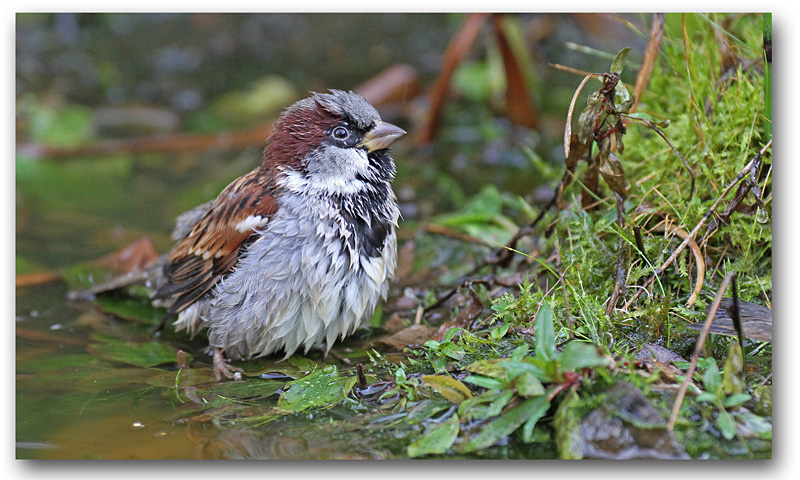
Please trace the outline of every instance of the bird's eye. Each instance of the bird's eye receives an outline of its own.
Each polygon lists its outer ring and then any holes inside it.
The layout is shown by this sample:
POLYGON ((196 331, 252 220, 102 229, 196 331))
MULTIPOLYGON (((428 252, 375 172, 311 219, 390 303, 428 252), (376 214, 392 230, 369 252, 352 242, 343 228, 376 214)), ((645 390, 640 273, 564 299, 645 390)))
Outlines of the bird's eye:
POLYGON ((337 139, 343 139, 347 138, 350 132, 349 131, 346 127, 342 126, 337 126, 339 127, 334 128, 332 132, 333 137, 337 139))

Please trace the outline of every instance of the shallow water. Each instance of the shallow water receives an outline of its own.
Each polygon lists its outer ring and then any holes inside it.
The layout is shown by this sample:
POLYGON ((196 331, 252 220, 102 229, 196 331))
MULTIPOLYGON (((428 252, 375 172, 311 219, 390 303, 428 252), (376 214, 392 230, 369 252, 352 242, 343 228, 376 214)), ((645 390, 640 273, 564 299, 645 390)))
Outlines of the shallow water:
MULTIPOLYGON (((127 321, 101 312, 91 303, 67 300, 68 287, 62 279, 16 288, 16 458, 393 458, 402 455, 379 427, 392 419, 379 416, 351 428, 372 432, 368 437, 352 434, 338 422, 352 413, 346 405, 317 414, 302 413, 271 420, 268 428, 238 427, 235 422, 271 412, 264 402, 250 412, 226 409, 240 408, 253 394, 220 393, 233 396, 230 404, 209 408, 203 394, 214 390, 202 335, 193 340, 168 332, 157 340, 150 325, 127 321), (175 362, 146 367, 110 360, 107 349, 116 342, 136 345, 158 343, 184 350, 196 359, 191 370, 180 370, 175 362)), ((88 105, 133 101, 154 102, 183 113, 206 106, 193 103, 241 87, 269 72, 283 73, 290 81, 319 90, 331 85, 347 88, 393 63, 413 61, 426 81, 436 74, 444 47, 458 22, 445 15, 305 16, 228 16, 220 20, 198 15, 119 15, 103 23, 92 17, 61 17, 55 22, 34 15, 17 19, 18 94, 53 89, 88 105), (320 52, 309 39, 309 32, 368 47, 370 63, 360 56, 348 66, 331 60, 345 57, 335 42, 326 41, 320 52), (105 62, 115 63, 120 78, 117 86, 100 93, 90 72, 105 62), (80 49, 79 33, 91 35, 107 47, 94 52, 80 49), (350 26, 355 19, 365 26, 361 35, 350 26), (100 57, 87 66, 85 54, 100 57), (273 37, 282 35, 289 40, 276 44, 273 37), (269 64, 266 57, 282 59, 269 64)), ((17 272, 51 271, 69 278, 72 266, 96 259, 147 235, 161 253, 168 248, 173 219, 183 211, 215 196, 229 181, 254 167, 260 156, 260 145, 238 151, 180 155, 119 156, 55 161, 16 159, 16 246, 17 272)), ((406 190, 404 212, 407 222, 455 207, 453 184, 461 196, 475 194, 487 181, 520 194, 528 194, 538 185, 519 146, 536 144, 529 132, 516 133, 517 143, 481 142, 486 113, 463 112, 444 131, 436 147, 422 153, 400 145, 395 155, 399 168, 396 190, 406 190), (441 171, 449 172, 447 182, 439 181, 441 171)), ((248 363, 248 369, 303 374, 322 361, 317 353, 282 364, 271 358, 248 363)), ((500 446, 492 456, 518 458, 553 455, 543 452, 511 446, 500 446)), ((356 361, 370 363, 362 349, 369 332, 344 345, 356 361)), ((494 138, 510 138, 516 131, 502 120, 490 122, 494 138)), ((329 358, 346 375, 354 375, 351 368, 329 358)), ((560 93, 568 99, 572 89, 566 87, 560 93)), ((268 390, 275 385, 266 379, 262 386, 268 390)), ((553 102, 551 94, 539 96, 553 102)))

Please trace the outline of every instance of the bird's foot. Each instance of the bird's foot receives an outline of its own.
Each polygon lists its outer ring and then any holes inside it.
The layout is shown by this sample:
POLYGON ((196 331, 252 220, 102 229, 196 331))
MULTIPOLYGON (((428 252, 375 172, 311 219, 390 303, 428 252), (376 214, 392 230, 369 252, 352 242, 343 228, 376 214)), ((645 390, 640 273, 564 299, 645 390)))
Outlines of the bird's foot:
POLYGON ((213 364, 215 377, 217 381, 221 381, 224 377, 235 380, 241 380, 244 370, 240 368, 230 365, 225 357, 223 349, 215 346, 213 354, 213 364))

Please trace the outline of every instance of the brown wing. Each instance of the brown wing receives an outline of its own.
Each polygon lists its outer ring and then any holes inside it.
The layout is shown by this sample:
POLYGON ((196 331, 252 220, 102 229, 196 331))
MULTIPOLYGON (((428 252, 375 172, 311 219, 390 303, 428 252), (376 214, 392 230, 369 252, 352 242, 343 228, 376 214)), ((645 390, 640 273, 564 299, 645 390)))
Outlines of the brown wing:
POLYGON ((190 305, 210 290, 237 262, 240 254, 257 227, 262 229, 277 210, 277 203, 260 171, 257 169, 231 183, 213 203, 210 208, 172 249, 168 262, 164 268, 165 282, 158 290, 155 296, 162 299, 175 299, 168 312, 177 313, 190 305))

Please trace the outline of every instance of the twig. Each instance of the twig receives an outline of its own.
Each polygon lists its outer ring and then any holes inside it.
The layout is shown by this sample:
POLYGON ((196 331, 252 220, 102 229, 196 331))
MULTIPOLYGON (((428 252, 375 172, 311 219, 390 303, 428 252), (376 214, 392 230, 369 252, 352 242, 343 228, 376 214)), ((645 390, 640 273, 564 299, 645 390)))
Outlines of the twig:
MULTIPOLYGON (((716 210, 719 204, 730 191, 745 175, 749 173, 751 165, 767 151, 771 147, 772 141, 771 139, 740 172, 736 177, 726 188, 689 234, 670 256, 643 285, 645 289, 668 267, 696 236, 698 232, 706 223, 716 210)), ((625 310, 629 309, 634 302, 641 296, 642 290, 638 290, 624 306, 625 310)))
MULTIPOLYGON (((613 292, 606 309, 606 315, 611 316, 618 300, 619 296, 622 295, 625 288, 625 273, 624 269, 625 257, 625 241, 620 233, 618 240, 618 255, 615 270, 615 284, 613 292)), ((624 225, 624 199, 620 194, 615 192, 617 203, 617 225, 621 232, 624 225)))
POLYGON ((702 352, 705 340, 709 332, 712 323, 720 306, 723 297, 728 285, 736 272, 728 272, 722 282, 715 299, 710 308, 702 330, 697 340, 692 360, 676 397, 667 427, 668 431, 673 431, 677 416, 689 385, 696 369, 699 357, 702 352))
POLYGON ((693 305, 701 291, 705 276, 706 268, 702 253, 699 246, 686 230, 674 225, 669 225, 665 219, 652 229, 658 232, 660 224, 664 223, 664 231, 669 235, 673 234, 679 237, 683 240, 688 240, 688 245, 694 256, 697 266, 697 272, 694 290, 687 302, 685 307, 689 308, 693 305))

